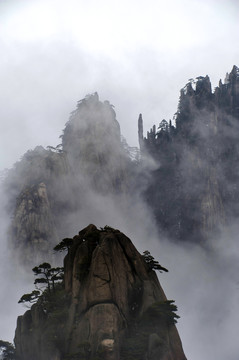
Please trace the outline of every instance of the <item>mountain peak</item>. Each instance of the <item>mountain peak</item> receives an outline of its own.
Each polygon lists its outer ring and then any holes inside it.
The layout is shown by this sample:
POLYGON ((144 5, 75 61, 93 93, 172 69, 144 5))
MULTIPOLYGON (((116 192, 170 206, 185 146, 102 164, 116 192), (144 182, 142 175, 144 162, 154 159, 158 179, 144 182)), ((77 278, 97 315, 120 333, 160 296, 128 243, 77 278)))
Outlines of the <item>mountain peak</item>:
POLYGON ((108 226, 98 229, 92 223, 73 238, 72 244, 64 261, 64 290, 53 293, 44 300, 41 296, 35 305, 22 316, 18 318, 15 340, 17 355, 20 360, 47 360, 67 358, 117 360, 126 360, 132 357, 136 360, 143 359, 153 360, 161 358, 167 360, 186 360, 175 324, 177 316, 174 312, 178 309, 166 297, 161 287, 155 272, 146 260, 136 249, 129 238, 119 231, 108 226), (59 298, 68 299, 63 306, 59 298), (50 301, 56 301, 53 305, 50 301))

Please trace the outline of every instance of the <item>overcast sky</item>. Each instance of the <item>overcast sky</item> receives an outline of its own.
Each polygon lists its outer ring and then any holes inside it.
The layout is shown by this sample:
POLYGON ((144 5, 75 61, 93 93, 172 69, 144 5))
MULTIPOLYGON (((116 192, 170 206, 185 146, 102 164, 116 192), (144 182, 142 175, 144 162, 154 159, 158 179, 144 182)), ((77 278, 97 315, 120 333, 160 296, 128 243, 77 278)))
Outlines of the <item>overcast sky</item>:
POLYGON ((59 137, 71 111, 75 109, 76 102, 87 94, 97 91, 101 100, 107 99, 114 105, 123 134, 131 145, 137 145, 137 121, 139 112, 143 113, 145 133, 154 123, 158 124, 164 118, 172 118, 177 109, 180 88, 192 77, 209 75, 215 87, 220 78, 224 79, 225 74, 235 64, 239 65, 239 2, 235 0, 132 0, 128 1, 96 0, 0 0, 0 97, 1 145, 0 169, 10 167, 29 149, 39 145, 56 145, 60 142, 59 137))

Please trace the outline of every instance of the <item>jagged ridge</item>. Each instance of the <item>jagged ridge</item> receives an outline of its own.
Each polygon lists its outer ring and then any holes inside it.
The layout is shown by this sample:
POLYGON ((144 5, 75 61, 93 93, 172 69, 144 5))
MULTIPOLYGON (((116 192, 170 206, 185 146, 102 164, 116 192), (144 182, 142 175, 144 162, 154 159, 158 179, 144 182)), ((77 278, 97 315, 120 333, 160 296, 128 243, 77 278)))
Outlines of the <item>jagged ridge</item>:
POLYGON ((174 239, 202 242, 209 238, 214 232, 239 215, 238 167, 239 150, 238 145, 239 130, 238 126, 239 114, 239 73, 238 68, 234 66, 231 73, 227 76, 224 84, 220 81, 219 86, 212 92, 209 76, 197 78, 196 85, 191 79, 181 92, 179 104, 175 119, 176 127, 164 120, 159 124, 158 132, 155 125, 147 135, 147 138, 143 138, 143 130, 142 115, 139 119, 139 141, 142 153, 151 155, 159 166, 151 175, 145 195, 149 205, 153 209, 159 228, 165 232, 174 239))

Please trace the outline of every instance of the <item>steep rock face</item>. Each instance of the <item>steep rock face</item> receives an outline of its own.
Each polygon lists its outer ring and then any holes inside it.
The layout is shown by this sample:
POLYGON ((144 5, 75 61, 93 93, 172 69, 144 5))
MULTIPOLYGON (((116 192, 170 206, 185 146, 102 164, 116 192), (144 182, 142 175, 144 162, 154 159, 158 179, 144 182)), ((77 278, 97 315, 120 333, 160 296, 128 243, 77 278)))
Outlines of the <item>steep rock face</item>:
POLYGON ((24 360, 37 359, 60 360, 61 356, 59 351, 55 345, 56 340, 54 337, 56 331, 60 332, 60 328, 56 329, 52 329, 52 325, 48 322, 47 316, 42 306, 37 306, 39 305, 35 304, 23 316, 18 318, 17 323, 17 327, 15 339, 15 344, 17 351, 17 358, 24 360))
POLYGON ((192 78, 187 85, 182 89, 177 113, 175 118, 176 127, 164 120, 160 123, 157 132, 155 125, 148 134, 146 139, 142 135, 142 118, 139 123, 140 135, 139 141, 142 152, 150 154, 159 166, 152 174, 145 196, 152 207, 159 227, 174 239, 194 241, 204 241, 216 230, 223 226, 231 219, 237 218, 239 214, 239 193, 237 185, 238 181, 239 149, 237 140, 239 136, 238 124, 239 116, 239 70, 235 65, 231 73, 226 77, 224 85, 221 81, 213 93, 209 77, 198 77, 195 82, 192 78))
POLYGON ((130 168, 129 164, 130 162, 126 154, 123 146, 121 140, 119 123, 116 119, 116 115, 112 105, 107 100, 103 103, 99 101, 98 93, 95 93, 78 102, 77 110, 73 111, 69 120, 63 132, 62 139, 63 149, 67 154, 73 170, 77 175, 80 171, 88 180, 94 189, 101 193, 125 191, 128 183, 128 172, 130 168))
POLYGON ((37 360, 90 359, 109 359, 114 360, 127 359, 132 355, 134 359, 163 360, 185 360, 180 339, 171 317, 173 313, 162 310, 167 304, 166 297, 153 270, 149 268, 144 259, 137 251, 130 240, 122 233, 109 227, 99 230, 93 225, 89 225, 76 236, 68 254, 64 259, 65 277, 65 284, 64 297, 68 299, 64 309, 64 322, 60 319, 49 337, 49 328, 52 328, 52 321, 54 313, 41 310, 44 305, 39 301, 23 316, 18 318, 15 341, 18 356, 20 360, 29 360, 33 358, 37 360), (159 311, 154 313, 156 307, 159 311))
POLYGON ((51 252, 53 245, 57 243, 59 238, 64 237, 71 229, 71 216, 85 211, 87 201, 94 203, 94 194, 105 195, 109 196, 127 194, 130 190, 130 181, 135 165, 128 153, 127 143, 122 142, 119 125, 112 105, 108 101, 100 102, 97 92, 78 102, 77 109, 72 114, 63 132, 62 141, 56 148, 49 146, 47 150, 40 146, 27 152, 8 174, 6 181, 6 191, 9 197, 9 212, 13 218, 9 232, 10 242, 13 246, 26 251, 22 251, 22 257, 45 258, 47 251, 51 252), (38 193, 42 183, 45 188, 45 200, 38 193))
POLYGON ((48 255, 49 249, 49 244, 54 244, 58 242, 58 237, 48 198, 46 186, 43 182, 40 184, 25 188, 18 198, 14 218, 12 224, 10 237, 13 239, 18 239, 18 241, 15 245, 17 248, 20 247, 20 253, 24 255, 24 262, 32 262, 32 255, 34 254, 34 262, 40 262, 44 256, 48 255))
POLYGON ((219 85, 215 90, 215 101, 219 109, 224 109, 225 113, 231 115, 236 118, 239 118, 239 71, 238 67, 234 65, 232 70, 230 74, 227 73, 226 76, 224 83, 220 80, 219 85))
POLYGON ((57 243, 60 235, 57 230, 60 226, 59 208, 64 217, 63 203, 67 209, 68 202, 67 197, 67 179, 69 175, 69 167, 67 159, 63 152, 54 152, 38 146, 33 150, 28 151, 23 157, 21 161, 15 164, 15 167, 9 171, 6 181, 6 190, 8 194, 9 201, 8 205, 9 207, 8 211, 12 214, 13 219, 9 231, 9 238, 11 246, 18 249, 19 256, 22 256, 24 262, 35 264, 35 261, 40 261, 52 252, 52 246, 57 243))
POLYGON ((61 178, 69 172, 69 168, 68 161, 65 154, 61 150, 53 151, 49 148, 48 151, 41 146, 37 146, 34 150, 30 150, 25 153, 20 161, 16 163, 12 169, 8 173, 6 180, 6 187, 9 192, 10 203, 11 207, 15 207, 15 201, 20 192, 24 190, 25 187, 37 184, 41 182, 45 183, 48 188, 51 187, 51 191, 55 184, 57 179, 61 178))

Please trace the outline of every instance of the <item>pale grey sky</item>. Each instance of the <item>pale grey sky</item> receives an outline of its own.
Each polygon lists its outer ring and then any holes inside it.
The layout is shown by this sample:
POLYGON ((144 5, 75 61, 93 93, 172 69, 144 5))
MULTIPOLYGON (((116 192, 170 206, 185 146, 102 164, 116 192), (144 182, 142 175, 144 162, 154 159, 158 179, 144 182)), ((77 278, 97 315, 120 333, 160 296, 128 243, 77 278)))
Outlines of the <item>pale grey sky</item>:
POLYGON ((235 64, 239 65, 239 50, 238 46, 239 34, 239 1, 219 0, 146 0, 117 1, 47 0, 0 0, 0 81, 1 85, 0 96, 1 145, 0 170, 10 166, 22 156, 25 151, 38 145, 57 145, 63 128, 71 111, 75 108, 76 102, 88 93, 98 91, 101 100, 107 99, 114 105, 123 134, 131 145, 137 145, 137 120, 139 112, 143 113, 145 133, 154 123, 158 123, 164 118, 172 118, 177 109, 179 91, 190 78, 208 74, 215 86, 235 64))

